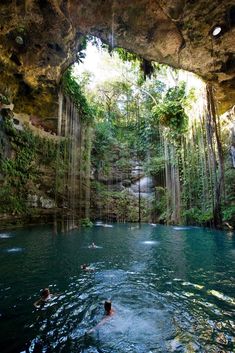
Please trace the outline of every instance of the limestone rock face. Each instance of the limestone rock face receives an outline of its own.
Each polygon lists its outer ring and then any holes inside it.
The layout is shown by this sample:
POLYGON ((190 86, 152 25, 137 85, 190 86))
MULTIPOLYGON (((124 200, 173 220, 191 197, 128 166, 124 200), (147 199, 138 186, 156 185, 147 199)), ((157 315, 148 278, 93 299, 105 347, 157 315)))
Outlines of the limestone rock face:
POLYGON ((168 64, 174 67, 191 71, 214 83, 215 92, 219 105, 220 111, 224 111, 234 104, 235 98, 235 9, 234 0, 128 0, 38 0, 16 1, 2 0, 0 6, 0 92, 9 95, 15 105, 15 110, 19 112, 38 115, 42 118, 49 117, 56 117, 57 106, 56 106, 58 86, 63 71, 76 60, 78 52, 81 48, 85 35, 91 34, 100 38, 111 46, 119 46, 141 55, 146 59, 168 64), (220 26, 221 32, 216 36, 211 35, 215 26, 220 26))

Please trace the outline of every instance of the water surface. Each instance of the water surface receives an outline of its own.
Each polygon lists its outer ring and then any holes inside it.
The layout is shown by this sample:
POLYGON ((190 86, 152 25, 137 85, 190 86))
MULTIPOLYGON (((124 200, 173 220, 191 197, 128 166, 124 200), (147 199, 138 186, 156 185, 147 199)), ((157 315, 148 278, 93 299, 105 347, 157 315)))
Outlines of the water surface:
POLYGON ((56 234, 51 227, 34 227, 11 231, 0 238, 0 353, 25 352, 83 352, 91 353, 102 352, 106 353, 203 352, 213 353, 220 352, 234 352, 235 310, 235 283, 234 279, 235 247, 235 233, 196 228, 143 225, 139 228, 130 224, 122 224, 111 227, 95 227, 56 234), (40 309, 34 309, 33 304, 39 297, 40 289, 48 286, 53 294, 60 294, 40 309), (116 314, 91 333, 88 332, 103 318, 103 301, 111 298, 116 314), (80 266, 86 262, 95 271, 82 271, 80 266), (88 248, 93 242, 100 248, 88 248))

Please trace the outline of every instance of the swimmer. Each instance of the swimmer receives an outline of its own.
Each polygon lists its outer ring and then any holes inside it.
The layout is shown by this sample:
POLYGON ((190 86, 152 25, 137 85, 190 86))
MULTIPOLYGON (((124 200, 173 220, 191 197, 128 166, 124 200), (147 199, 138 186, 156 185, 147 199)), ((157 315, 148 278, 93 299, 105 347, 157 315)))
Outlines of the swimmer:
POLYGON ((39 299, 33 304, 35 307, 36 308, 40 308, 43 304, 55 296, 56 295, 51 294, 49 288, 45 288, 41 291, 41 295, 40 299, 39 299))
POLYGON ((107 302, 106 300, 104 304, 105 314, 107 316, 112 316, 115 312, 115 311, 112 307, 112 303, 109 299, 107 302))
POLYGON ((115 314, 115 310, 116 309, 112 308, 112 302, 110 300, 106 300, 108 301, 105 301, 104 306, 104 311, 105 309, 104 314, 105 315, 104 317, 95 327, 88 331, 88 333, 94 332, 94 331, 105 323, 109 318, 115 314))
POLYGON ((88 272, 89 271, 94 271, 94 269, 90 267, 88 266, 90 265, 84 264, 82 266, 81 264, 81 269, 88 272))
POLYGON ((88 247, 91 248, 97 248, 97 247, 94 242, 88 247))

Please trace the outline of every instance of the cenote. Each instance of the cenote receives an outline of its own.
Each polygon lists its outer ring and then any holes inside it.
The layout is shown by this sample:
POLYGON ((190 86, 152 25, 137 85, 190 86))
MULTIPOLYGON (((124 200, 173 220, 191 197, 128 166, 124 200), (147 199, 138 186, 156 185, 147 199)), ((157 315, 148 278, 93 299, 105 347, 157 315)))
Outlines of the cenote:
POLYGON ((196 353, 235 353, 235 276, 234 272, 235 250, 235 60, 234 52, 235 8, 231 0, 164 1, 156 0, 127 1, 116 0, 40 0, 36 1, 1 1, 0 8, 0 289, 0 353, 196 353), (104 302, 111 299, 113 309, 104 315, 104 302))
POLYGON ((100 222, 96 227, 75 229, 67 233, 56 232, 52 226, 38 226, 25 228, 4 232, 5 236, 0 238, 0 257, 1 265, 0 276, 1 314, 0 319, 1 353, 14 352, 130 352, 134 353, 163 352, 234 352, 234 328, 235 290, 234 283, 235 233, 196 227, 175 228, 170 226, 143 224, 139 227, 132 224, 113 224, 113 227, 102 227, 100 222), (48 286, 52 294, 59 294, 39 309, 34 308, 33 303, 38 299, 40 290, 48 286), (89 334, 89 330, 95 327, 104 316, 103 304, 106 299, 111 299, 115 314, 89 334), (94 271, 83 271, 80 266, 87 263, 94 271), (99 248, 89 248, 94 242, 99 248))

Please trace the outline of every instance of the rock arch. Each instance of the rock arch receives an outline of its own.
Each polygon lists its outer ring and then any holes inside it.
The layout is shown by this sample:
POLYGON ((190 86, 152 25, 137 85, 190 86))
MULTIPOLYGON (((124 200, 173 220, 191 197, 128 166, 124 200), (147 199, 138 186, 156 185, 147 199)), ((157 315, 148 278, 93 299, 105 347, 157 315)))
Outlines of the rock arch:
POLYGON ((235 31, 234 8, 233 1, 229 0, 196 0, 96 0, 38 0, 10 1, 2 0, 0 7, 0 71, 1 75, 0 92, 7 91, 13 100, 17 111, 32 114, 36 113, 42 117, 53 115, 56 110, 57 87, 62 73, 68 66, 76 60, 76 55, 81 47, 85 35, 90 34, 100 37, 104 42, 125 48, 142 56, 146 59, 168 64, 177 68, 182 68, 196 73, 208 81, 213 81, 220 110, 224 111, 233 105, 235 100, 235 31), (221 26, 221 34, 216 37, 211 32, 215 25, 221 26))

